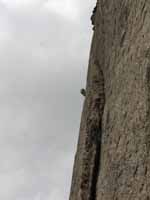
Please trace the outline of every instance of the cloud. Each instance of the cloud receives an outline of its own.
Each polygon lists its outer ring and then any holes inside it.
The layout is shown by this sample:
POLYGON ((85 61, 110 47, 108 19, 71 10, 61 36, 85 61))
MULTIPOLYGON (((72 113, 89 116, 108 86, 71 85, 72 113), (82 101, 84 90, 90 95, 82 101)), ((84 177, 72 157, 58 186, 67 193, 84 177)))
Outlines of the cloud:
POLYGON ((70 19, 73 20, 77 19, 79 16, 79 10, 77 2, 73 0, 66 0, 62 1, 58 0, 50 0, 52 1, 47 1, 45 4, 45 8, 46 8, 51 11, 64 17, 70 20, 70 19))
POLYGON ((89 16, 91 11, 83 6, 87 5, 87 1, 82 2, 76 1, 63 1, 65 6, 68 2, 68 6, 63 15, 60 11, 56 13, 56 7, 63 6, 58 1, 51 7, 48 2, 40 1, 23 1, 3 0, 0 4, 0 108, 0 145, 1 149, 0 154, 1 163, 0 168, 0 184, 3 189, 0 193, 0 199, 7 200, 50 200, 48 199, 64 200, 68 198, 71 181, 72 168, 78 133, 83 98, 80 94, 80 88, 85 86, 86 74, 91 37, 89 16), (71 12, 75 16, 70 20, 71 12), (82 8, 84 13, 79 12, 82 8))
POLYGON ((3 4, 5 4, 8 8, 19 9, 23 8, 24 6, 26 9, 29 8, 31 6, 38 6, 44 3, 45 2, 47 1, 45 0, 1 0, 3 4))

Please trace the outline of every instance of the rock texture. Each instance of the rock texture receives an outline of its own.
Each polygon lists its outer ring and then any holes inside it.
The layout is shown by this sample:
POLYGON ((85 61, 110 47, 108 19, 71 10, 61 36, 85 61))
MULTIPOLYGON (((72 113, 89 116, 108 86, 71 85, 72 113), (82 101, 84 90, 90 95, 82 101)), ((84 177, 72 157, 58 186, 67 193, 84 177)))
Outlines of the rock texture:
POLYGON ((94 26, 94 32, 89 61, 89 66, 87 78, 87 83, 85 100, 82 114, 79 139, 74 165, 71 190, 70 196, 70 200, 150 200, 150 0, 99 0, 93 12, 91 19, 94 26))

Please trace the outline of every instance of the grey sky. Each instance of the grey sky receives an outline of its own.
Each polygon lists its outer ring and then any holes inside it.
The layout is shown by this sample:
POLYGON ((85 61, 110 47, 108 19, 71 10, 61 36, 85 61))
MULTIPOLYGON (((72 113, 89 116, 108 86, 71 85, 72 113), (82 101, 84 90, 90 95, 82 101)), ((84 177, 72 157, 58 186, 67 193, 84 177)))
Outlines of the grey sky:
POLYGON ((68 199, 71 181, 72 169, 78 134, 83 97, 79 94, 80 88, 85 87, 86 74, 91 38, 92 28, 90 24, 90 16, 96 0, 84 0, 81 2, 77 0, 0 0, 0 158, 1 162, 0 167, 0 199, 5 200, 64 200, 68 199))

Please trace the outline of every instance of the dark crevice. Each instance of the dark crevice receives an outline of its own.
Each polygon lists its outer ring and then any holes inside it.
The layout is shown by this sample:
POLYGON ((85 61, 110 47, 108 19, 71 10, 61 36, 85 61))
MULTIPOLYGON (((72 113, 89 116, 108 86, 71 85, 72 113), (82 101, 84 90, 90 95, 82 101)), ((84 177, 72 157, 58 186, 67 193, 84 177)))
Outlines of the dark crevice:
POLYGON ((96 189, 100 167, 100 162, 101 144, 101 126, 97 126, 94 122, 92 126, 88 120, 88 122, 90 127, 88 133, 90 134, 87 141, 86 142, 86 148, 85 146, 86 153, 83 162, 84 163, 82 177, 81 188, 83 192, 82 193, 82 200, 96 200, 96 189), (94 152, 93 150, 94 147, 94 152), (92 170, 91 168, 92 166, 92 170), (91 152, 93 153, 90 153, 91 152), (91 171, 93 172, 90 172, 91 171))
POLYGON ((91 140, 94 143, 95 147, 94 163, 92 164, 94 165, 92 171, 92 175, 90 191, 90 195, 89 200, 96 200, 97 198, 97 186, 100 169, 101 163, 101 151, 102 133, 102 121, 104 108, 105 100, 104 82, 104 78, 102 70, 101 72, 101 76, 99 77, 101 80, 101 84, 100 88, 103 84, 103 91, 102 93, 97 100, 97 101, 94 102, 95 106, 95 110, 99 112, 99 120, 93 124, 93 128, 92 126, 90 130, 91 134, 91 137, 93 134, 93 138, 92 136, 91 140), (104 101, 101 100, 104 99, 104 101))
POLYGON ((96 149, 96 153, 95 158, 93 172, 92 177, 92 181, 90 195, 90 200, 96 200, 96 191, 98 179, 98 177, 100 169, 100 162, 101 146, 101 133, 102 135, 101 126, 100 129, 97 131, 100 131, 100 137, 97 141, 96 149))

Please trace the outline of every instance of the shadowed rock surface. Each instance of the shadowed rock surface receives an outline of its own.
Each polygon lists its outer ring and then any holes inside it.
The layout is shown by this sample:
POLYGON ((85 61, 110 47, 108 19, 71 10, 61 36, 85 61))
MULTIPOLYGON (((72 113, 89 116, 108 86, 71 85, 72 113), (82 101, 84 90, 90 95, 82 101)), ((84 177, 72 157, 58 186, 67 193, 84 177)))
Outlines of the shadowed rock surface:
POLYGON ((79 138, 77 150, 75 158, 70 197, 70 200, 150 200, 150 0, 99 0, 93 12, 94 16, 91 19, 94 26, 94 31, 89 61, 89 66, 87 78, 86 95, 82 114, 79 138))

